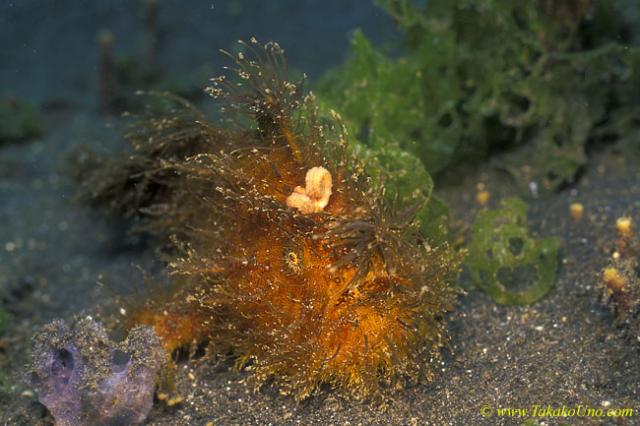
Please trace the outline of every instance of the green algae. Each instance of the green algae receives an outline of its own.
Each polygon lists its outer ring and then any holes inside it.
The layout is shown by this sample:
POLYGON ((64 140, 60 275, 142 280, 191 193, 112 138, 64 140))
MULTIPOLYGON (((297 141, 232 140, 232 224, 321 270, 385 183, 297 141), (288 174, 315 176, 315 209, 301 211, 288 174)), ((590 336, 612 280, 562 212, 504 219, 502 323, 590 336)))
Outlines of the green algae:
POLYGON ((28 102, 19 100, 12 97, 0 98, 0 143, 19 141, 37 137, 44 133, 44 125, 43 120, 35 106, 28 102))
POLYGON ((342 113, 342 109, 337 115, 332 104, 323 97, 317 98, 319 113, 321 117, 337 116, 345 132, 349 135, 348 148, 351 153, 362 162, 375 185, 384 187, 386 199, 393 205, 406 205, 419 204, 415 217, 419 229, 423 236, 427 237, 429 243, 437 245, 448 241, 449 234, 449 211, 447 205, 434 193, 435 183, 420 158, 400 145, 397 138, 386 130, 380 129, 368 135, 364 135, 358 130, 357 120, 350 116, 346 118, 342 113))
POLYGON ((352 58, 343 66, 332 71, 319 85, 320 96, 350 122, 360 141, 374 148, 391 142, 416 155, 433 175, 469 163, 493 160, 495 166, 507 172, 524 188, 534 180, 541 191, 554 190, 573 180, 586 163, 588 147, 618 139, 637 129, 637 103, 640 57, 638 49, 623 43, 629 39, 627 27, 616 2, 600 0, 576 0, 557 5, 546 1, 516 2, 505 0, 432 0, 421 6, 411 0, 380 0, 379 4, 394 18, 405 34, 402 53, 392 56, 375 49, 362 32, 356 30, 352 43, 352 58))
POLYGON ((502 201, 500 209, 479 212, 472 229, 472 239, 468 247, 468 255, 465 262, 475 286, 489 294, 498 304, 530 304, 545 296, 554 285, 556 276, 558 243, 555 238, 537 239, 530 236, 527 229, 526 204, 517 197, 502 201))

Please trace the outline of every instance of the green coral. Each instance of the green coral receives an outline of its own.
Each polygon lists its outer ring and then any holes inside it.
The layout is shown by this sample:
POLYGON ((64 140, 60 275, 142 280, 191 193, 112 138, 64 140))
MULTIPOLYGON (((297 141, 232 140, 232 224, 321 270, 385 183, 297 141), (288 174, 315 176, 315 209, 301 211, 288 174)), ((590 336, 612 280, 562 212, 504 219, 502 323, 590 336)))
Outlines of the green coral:
POLYGON ((545 296, 551 289, 555 282, 558 244, 556 238, 550 238, 539 240, 530 237, 527 229, 526 204, 517 197, 502 201, 500 209, 479 212, 472 230, 472 239, 468 247, 468 255, 465 262, 475 286, 488 293, 498 304, 530 304, 545 296), (532 277, 534 282, 528 282, 532 277))
POLYGON ((13 98, 8 97, 0 99, 0 143, 7 142, 17 141, 39 136, 44 132, 44 127, 43 120, 35 106, 29 103, 13 98))
POLYGON ((520 2, 508 0, 430 0, 422 7, 409 0, 379 0, 380 5, 393 16, 406 34, 403 53, 399 56, 386 55, 375 49, 359 30, 353 37, 353 58, 343 66, 331 72, 319 86, 320 95, 351 123, 361 142, 375 148, 392 141, 419 157, 430 173, 438 173, 464 162, 496 157, 496 166, 507 170, 523 185, 535 179, 541 189, 555 189, 573 178, 587 160, 586 151, 588 144, 620 138, 636 127, 639 110, 636 101, 640 85, 638 49, 619 44, 626 30, 615 0, 570 0, 559 5, 543 0, 520 2))

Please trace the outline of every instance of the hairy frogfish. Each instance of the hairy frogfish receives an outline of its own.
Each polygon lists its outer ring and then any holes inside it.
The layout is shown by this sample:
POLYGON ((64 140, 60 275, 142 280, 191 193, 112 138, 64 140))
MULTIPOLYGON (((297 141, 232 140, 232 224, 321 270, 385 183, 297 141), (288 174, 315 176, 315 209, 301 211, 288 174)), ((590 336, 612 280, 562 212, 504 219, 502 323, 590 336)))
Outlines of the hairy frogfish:
POLYGON ((152 294, 129 310, 125 322, 126 327, 151 326, 167 353, 195 342, 206 342, 214 353, 234 355, 238 367, 248 366, 257 387, 270 378, 282 391, 302 400, 324 383, 360 398, 379 391, 381 385, 431 378, 446 336, 444 318, 455 302, 457 291, 453 284, 459 268, 459 256, 446 244, 433 244, 417 230, 416 212, 425 199, 401 200, 386 196, 384 181, 371 179, 358 155, 337 112, 321 113, 313 94, 287 78, 287 68, 282 49, 276 43, 258 44, 254 39, 242 45, 243 54, 227 54, 234 60, 228 75, 214 78, 207 92, 220 105, 220 113, 212 119, 183 99, 166 94, 151 95, 146 112, 134 118, 126 137, 134 149, 123 158, 106 161, 84 184, 92 201, 119 212, 140 217, 145 228, 170 257, 171 292, 156 297, 152 294))

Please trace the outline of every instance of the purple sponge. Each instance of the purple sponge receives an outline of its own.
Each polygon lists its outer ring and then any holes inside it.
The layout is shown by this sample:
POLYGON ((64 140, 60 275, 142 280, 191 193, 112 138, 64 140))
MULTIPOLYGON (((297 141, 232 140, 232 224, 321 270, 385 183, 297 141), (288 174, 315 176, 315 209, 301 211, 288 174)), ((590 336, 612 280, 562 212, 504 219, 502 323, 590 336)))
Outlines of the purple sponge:
POLYGON ((75 321, 70 327, 63 320, 57 320, 47 325, 34 338, 33 356, 27 380, 36 390, 40 402, 46 406, 55 419, 57 425, 123 425, 143 422, 151 409, 158 372, 166 360, 166 355, 157 336, 151 328, 141 326, 133 328, 123 342, 117 343, 110 340, 103 326, 90 317, 75 321))

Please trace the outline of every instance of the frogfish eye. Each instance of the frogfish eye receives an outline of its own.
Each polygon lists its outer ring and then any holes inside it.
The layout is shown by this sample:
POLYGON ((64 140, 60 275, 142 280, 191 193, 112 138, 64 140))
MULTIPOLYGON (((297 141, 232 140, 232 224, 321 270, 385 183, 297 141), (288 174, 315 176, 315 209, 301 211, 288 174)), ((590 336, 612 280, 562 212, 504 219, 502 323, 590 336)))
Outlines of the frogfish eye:
POLYGON ((299 273, 302 268, 302 256, 299 250, 296 250, 290 247, 285 247, 284 252, 284 262, 287 270, 294 273, 299 273))

